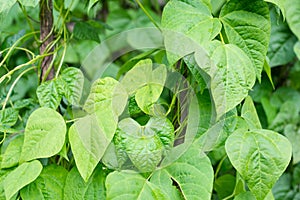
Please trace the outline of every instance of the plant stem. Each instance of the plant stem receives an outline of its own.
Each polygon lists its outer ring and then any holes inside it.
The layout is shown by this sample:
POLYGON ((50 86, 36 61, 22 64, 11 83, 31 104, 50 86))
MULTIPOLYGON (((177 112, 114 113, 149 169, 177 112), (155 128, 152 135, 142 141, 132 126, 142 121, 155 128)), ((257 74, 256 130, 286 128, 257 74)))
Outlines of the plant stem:
MULTIPOLYGON (((51 47, 48 52, 47 50, 47 46, 54 41, 53 26, 53 9, 52 0, 41 0, 40 3, 40 28, 41 30, 40 39, 42 42, 40 49, 40 53, 41 55, 45 53, 53 52, 55 47, 51 47)), ((53 59, 53 55, 50 55, 42 59, 41 70, 40 81, 53 79, 54 75, 55 74, 54 69, 51 64, 53 59), (50 67, 50 70, 48 75, 47 73, 50 67)))

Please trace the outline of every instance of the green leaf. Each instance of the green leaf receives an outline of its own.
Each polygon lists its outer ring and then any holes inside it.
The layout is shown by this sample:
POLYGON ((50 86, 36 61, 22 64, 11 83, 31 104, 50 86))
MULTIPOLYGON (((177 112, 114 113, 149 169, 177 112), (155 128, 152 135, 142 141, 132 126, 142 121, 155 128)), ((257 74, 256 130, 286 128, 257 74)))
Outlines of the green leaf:
POLYGON ((39 86, 38 87, 36 91, 39 102, 42 107, 46 107, 54 109, 56 109, 59 105, 62 98, 63 92, 63 83, 59 80, 61 79, 52 79, 54 80, 50 80, 43 83, 39 86))
POLYGON ((66 98, 71 104, 75 105, 79 104, 83 88, 84 81, 84 77, 82 73, 79 69, 72 67, 71 67, 64 69, 60 77, 62 79, 63 83, 63 87, 64 95, 66 98))
POLYGON ((1 168, 9 168, 15 166, 19 163, 19 161, 21 154, 23 144, 24 140, 24 135, 19 135, 12 140, 7 147, 4 154, 2 155, 1 168))
POLYGON ((168 174, 169 178, 173 180, 180 189, 184 198, 188 200, 193 199, 201 199, 205 200, 211 199, 212 190, 213 186, 213 170, 209 159, 198 147, 191 146, 180 158, 170 165, 154 173, 162 173, 162 172, 168 174))
POLYGON ((135 199, 135 200, 154 199, 162 199, 171 200, 162 190, 162 188, 160 188, 154 184, 150 182, 138 173, 131 171, 122 171, 120 172, 117 171, 110 173, 107 177, 105 185, 107 190, 107 194, 106 198, 112 200, 135 199))
POLYGON ((299 0, 286 0, 285 9, 286 7, 286 17, 288 24, 290 28, 300 41, 300 23, 299 19, 300 15, 300 5, 298 1, 299 0))
POLYGON ((173 181, 170 177, 170 176, 166 170, 158 170, 160 171, 156 171, 151 177, 150 182, 162 189, 169 197, 170 200, 181 200, 183 199, 183 195, 181 193, 177 188, 177 187, 173 185, 173 181))
POLYGON ((286 22, 283 22, 282 19, 278 20, 276 16, 276 12, 273 8, 270 12, 271 20, 271 33, 270 42, 267 55, 270 60, 270 66, 273 67, 277 66, 284 65, 290 62, 294 59, 295 55, 293 51, 293 47, 297 40, 297 39, 294 35, 290 30, 286 22))
MULTIPOLYGON (((13 170, 11 169, 4 169, 6 170, 1 169, 0 172, 0 200, 6 200, 4 188, 4 180, 8 174, 13 170)), ((16 199, 17 194, 16 193, 12 199, 16 199)))
POLYGON ((299 129, 296 125, 288 124, 284 129, 284 133, 291 143, 293 148, 292 147, 293 155, 293 164, 298 164, 296 163, 300 162, 300 148, 299 144, 300 140, 300 133, 299 129))
POLYGON ((219 147, 224 145, 225 142, 228 137, 234 130, 235 126, 237 122, 237 116, 236 109, 234 109, 226 114, 224 119, 222 119, 213 125, 203 134, 197 139, 194 143, 198 145, 203 151, 208 152, 213 150, 219 147))
POLYGON ((18 0, 0 0, 0 13, 10 10, 17 1, 18 0))
POLYGON ((227 38, 230 44, 234 44, 241 48, 250 58, 252 63, 256 70, 256 75, 259 80, 261 79, 261 74, 266 54, 268 49, 270 33, 271 25, 270 23, 269 10, 267 3, 263 1, 259 0, 245 1, 236 0, 228 1, 222 9, 220 15, 220 20, 222 21, 227 38))
POLYGON ((66 169, 60 166, 53 165, 49 165, 44 168, 39 176, 36 180, 25 187, 20 191, 21 196, 23 200, 42 199, 46 200, 59 199, 63 199, 63 194, 65 182, 68 173, 66 169))
POLYGON ((225 146, 227 154, 233 166, 241 175, 246 182, 250 190, 258 200, 263 200, 269 193, 275 183, 285 170, 289 164, 292 152, 292 148, 290 142, 283 136, 275 132, 268 130, 255 130, 244 132, 238 130, 228 137, 225 146), (270 169, 272 169, 272 173, 270 173, 270 169))
POLYGON ((255 196, 249 191, 241 193, 234 198, 234 200, 256 200, 255 196))
POLYGON ((295 102, 291 101, 286 101, 281 107, 275 118, 272 122, 269 127, 271 129, 279 132, 283 132, 284 129, 287 124, 293 123, 297 123, 298 121, 299 113, 300 109, 295 102))
POLYGON ((279 178, 279 179, 276 183, 272 189, 272 191, 276 200, 278 199, 279 200, 290 199, 287 196, 290 191, 292 179, 291 174, 285 173, 279 178))
POLYGON ((72 168, 70 172, 68 174, 66 180, 64 191, 64 198, 62 199, 69 200, 94 199, 103 200, 101 199, 106 199, 105 193, 105 179, 106 175, 103 170, 101 166, 97 167, 92 175, 87 182, 84 181, 78 171, 76 167, 72 168))
POLYGON ((100 43, 100 40, 99 35, 100 31, 98 27, 93 26, 93 24, 86 22, 76 22, 76 23, 73 30, 74 37, 80 40, 92 40, 97 42, 100 43))
POLYGON ((93 172, 93 171, 104 154, 106 149, 111 141, 114 134, 108 134, 99 126, 99 122, 95 115, 88 115, 82 118, 81 118, 72 125, 69 130, 69 139, 74 157, 77 167, 84 181, 88 181, 89 178, 93 172))
POLYGON ((24 6, 29 6, 34 7, 38 5, 39 1, 40 0, 17 0, 24 6))
POLYGON ((236 178, 232 175, 230 174, 226 174, 219 177, 215 180, 214 186, 214 190, 217 192, 219 199, 224 199, 224 198, 233 194, 235 187, 236 182, 236 178))
POLYGON ((281 10, 283 17, 284 20, 285 18, 286 12, 285 8, 285 4, 286 0, 266 0, 264 1, 269 2, 275 4, 277 6, 279 6, 277 7, 281 10))
POLYGON ((14 110, 16 109, 11 108, 7 108, 3 110, 0 110, 0 126, 10 126, 8 127, 15 125, 16 121, 17 123, 18 117, 18 111, 14 110))
POLYGON ((20 162, 32 160, 38 158, 45 158, 50 157, 56 154, 61 150, 63 146, 65 141, 66 129, 66 125, 62 116, 57 112, 49 108, 39 108, 33 112, 28 119, 24 135, 24 144, 22 148, 21 159, 20 157, 20 162))
POLYGON ((186 39, 191 39, 193 42, 188 48, 196 50, 198 47, 198 45, 203 45, 208 42, 212 40, 220 33, 221 29, 221 24, 218 18, 213 18, 211 13, 210 2, 202 0, 196 1, 183 1, 173 0, 168 2, 164 9, 161 23, 163 28, 165 39, 165 46, 167 50, 168 58, 170 64, 174 64, 179 58, 184 56, 182 50, 188 47, 184 47, 182 42, 188 40, 186 39), (178 58, 172 58, 171 54, 175 54, 178 58), (206 33, 204 34, 198 34, 200 33, 206 33))
MULTIPOLYGON (((174 129, 172 123, 166 118, 151 118, 145 126, 140 126, 137 122, 130 118, 126 118, 119 122, 116 137, 120 137, 121 150, 123 145, 124 149, 132 162, 137 168, 143 172, 153 171, 162 159, 162 155, 173 146, 174 138, 174 129)), ((116 145, 120 145, 117 142, 116 145)))
POLYGON ((261 129, 262 127, 260 123, 259 118, 257 114, 256 109, 252 100, 250 96, 246 97, 246 98, 241 111, 241 117, 246 121, 248 125, 250 130, 257 129, 261 129))
POLYGON ((25 186, 32 182, 38 177, 42 170, 42 165, 39 161, 35 160, 33 161, 24 163, 19 166, 7 175, 3 183, 4 183, 4 187, 5 195, 6 199, 9 199, 25 186))
POLYGON ((222 115, 236 107, 248 94, 249 89, 251 89, 255 82, 255 74, 253 66, 250 60, 247 56, 241 49, 234 45, 230 44, 226 44, 224 45, 219 43, 212 53, 211 60, 214 62, 210 65, 202 66, 202 56, 197 51, 195 55, 196 60, 199 65, 211 78, 210 83, 211 94, 215 104, 217 119, 219 119, 222 115))
POLYGON ((100 120, 99 121, 107 119, 107 115, 114 118, 118 117, 123 111, 127 103, 128 97, 124 88, 119 82, 112 78, 108 77, 105 78, 97 79, 93 84, 89 95, 85 103, 84 108, 89 114, 96 113, 100 120), (105 115, 105 117, 101 117, 101 115, 105 115))

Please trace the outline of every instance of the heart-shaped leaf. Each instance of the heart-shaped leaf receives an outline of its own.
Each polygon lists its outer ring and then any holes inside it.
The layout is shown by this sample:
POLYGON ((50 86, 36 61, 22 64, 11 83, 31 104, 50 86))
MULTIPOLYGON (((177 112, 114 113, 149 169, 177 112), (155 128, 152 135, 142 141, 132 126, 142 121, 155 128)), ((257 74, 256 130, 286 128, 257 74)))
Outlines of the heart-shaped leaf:
MULTIPOLYGON (((179 188, 184 198, 188 200, 193 199, 200 199, 207 200, 211 199, 212 190, 213 186, 213 170, 209 158, 198 148, 192 145, 180 158, 170 165, 154 173, 153 176, 159 176, 162 178, 166 175, 169 177, 169 180, 173 180, 179 188)), ((153 183, 157 184, 159 180, 162 181, 164 180, 162 179, 154 178, 153 183)), ((161 188, 171 187, 170 186, 164 186, 161 188)))
POLYGON ((32 113, 28 119, 27 124, 25 129, 24 140, 24 144, 22 148, 21 159, 20 157, 20 162, 32 160, 38 158, 45 158, 50 157, 56 154, 61 150, 63 146, 65 141, 66 129, 66 125, 64 120, 62 116, 57 112, 49 108, 39 108, 32 113))
POLYGON ((225 146, 228 157, 235 168, 241 175, 246 182, 251 192, 253 193, 257 200, 263 200, 269 193, 275 183, 285 170, 290 162, 292 151, 291 143, 284 136, 272 131, 259 129, 261 130, 254 130, 243 132, 238 130, 227 138, 225 146), (272 169, 272 173, 270 173, 270 169, 272 169))
POLYGON ((100 127, 96 115, 88 115, 76 121, 70 128, 69 131, 69 139, 74 157, 78 170, 85 181, 87 181, 100 160, 113 137, 113 134, 108 134, 100 127))
POLYGON ((259 0, 246 1, 234 0, 229 0, 225 6, 223 6, 220 15, 220 20, 222 21, 224 29, 229 43, 234 44, 241 48, 250 58, 252 63, 256 70, 256 77, 260 80, 266 54, 268 49, 270 33, 271 25, 270 23, 269 10, 267 3, 263 1, 259 0))
POLYGON ((164 153, 173 146, 174 138, 174 129, 172 123, 166 118, 151 118, 145 126, 141 126, 134 120, 130 118, 126 118, 119 122, 118 126, 118 130, 116 134, 116 138, 121 138, 116 145, 121 145, 121 149, 123 149, 129 157, 133 164, 140 170, 144 172, 147 171, 153 171, 161 160, 164 153))

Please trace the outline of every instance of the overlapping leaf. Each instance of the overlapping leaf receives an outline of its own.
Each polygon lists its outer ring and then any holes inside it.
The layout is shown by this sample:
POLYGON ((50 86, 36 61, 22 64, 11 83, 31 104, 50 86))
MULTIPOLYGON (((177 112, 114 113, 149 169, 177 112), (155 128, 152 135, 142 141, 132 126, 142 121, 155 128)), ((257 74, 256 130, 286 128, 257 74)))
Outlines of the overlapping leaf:
POLYGON ((246 1, 234 0, 230 0, 222 9, 220 15, 220 20, 222 21, 225 32, 229 43, 237 45, 239 47, 250 57, 252 64, 255 68, 257 78, 260 80, 262 70, 269 43, 270 31, 271 27, 269 14, 269 10, 268 6, 266 2, 260 0, 246 1))
POLYGON ((46 107, 54 109, 56 109, 59 105, 61 101, 63 94, 63 84, 60 79, 52 79, 54 80, 50 80, 43 83, 38 87, 36 91, 39 102, 42 107, 46 107))
POLYGON ((285 6, 286 12, 286 18, 290 28, 300 41, 300 23, 299 19, 300 15, 300 5, 298 0, 286 0, 285 6))
POLYGON ((253 66, 250 60, 246 54, 242 50, 236 46, 231 44, 226 44, 214 43, 211 52, 212 52, 211 59, 213 63, 209 65, 203 66, 202 61, 202 57, 200 53, 196 52, 195 57, 197 62, 202 69, 209 75, 211 79, 210 85, 211 93, 215 106, 217 117, 218 120, 222 115, 231 110, 236 106, 248 95, 248 91, 252 88, 255 82, 255 74, 253 66))
POLYGON ((2 155, 1 168, 9 168, 15 166, 19 163, 19 161, 21 154, 23 144, 24 140, 24 135, 19 135, 10 142, 6 149, 4 154, 2 155))

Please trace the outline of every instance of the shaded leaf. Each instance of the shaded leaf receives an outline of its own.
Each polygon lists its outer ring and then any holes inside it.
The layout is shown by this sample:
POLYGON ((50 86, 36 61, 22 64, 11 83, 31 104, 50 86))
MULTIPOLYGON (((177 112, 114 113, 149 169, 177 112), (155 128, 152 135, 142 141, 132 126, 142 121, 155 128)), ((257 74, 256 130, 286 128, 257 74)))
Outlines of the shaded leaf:
POLYGON ((41 173, 37 179, 36 180, 25 187, 20 191, 21 196, 23 200, 42 199, 46 200, 59 199, 63 199, 63 194, 65 182, 68 173, 66 169, 60 166, 53 165, 49 165, 49 166, 44 167, 41 173))
POLYGON ((9 126, 9 127, 15 125, 16 121, 17 123, 18 117, 18 111, 14 110, 16 109, 11 108, 7 108, 3 110, 0 110, 0 126, 6 127, 9 126))
POLYGON ((23 144, 24 140, 24 135, 19 135, 10 142, 6 149, 4 154, 2 155, 1 168, 9 168, 14 166, 18 164, 21 154, 23 144))
POLYGON ((76 23, 73 30, 74 37, 80 40, 92 40, 97 42, 100 43, 100 39, 99 36, 100 30, 92 24, 87 22, 76 22, 76 23))
POLYGON ((299 129, 296 125, 288 124, 284 129, 284 133, 291 143, 293 148, 292 147, 293 157, 293 164, 298 164, 296 163, 300 162, 300 148, 299 144, 300 140, 300 133, 299 129))
POLYGON ((39 1, 40 0, 17 0, 24 6, 29 6, 34 7, 38 5, 39 1))
POLYGON ((72 168, 70 172, 68 173, 64 190, 64 198, 62 199, 69 200, 77 200, 86 199, 91 200, 89 199, 99 200, 106 199, 105 182, 106 175, 101 166, 98 166, 87 182, 84 181, 81 176, 76 167, 72 168))

